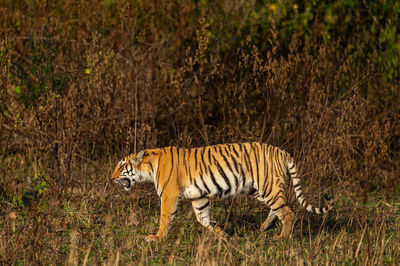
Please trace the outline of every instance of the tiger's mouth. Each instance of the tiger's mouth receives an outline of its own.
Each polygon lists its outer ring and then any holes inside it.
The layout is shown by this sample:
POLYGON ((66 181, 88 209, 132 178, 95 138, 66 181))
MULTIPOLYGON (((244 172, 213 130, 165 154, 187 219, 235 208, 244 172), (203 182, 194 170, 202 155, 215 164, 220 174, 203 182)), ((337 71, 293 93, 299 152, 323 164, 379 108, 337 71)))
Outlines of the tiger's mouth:
POLYGON ((115 184, 116 183, 121 187, 126 190, 130 190, 132 186, 132 183, 130 179, 128 178, 119 178, 115 180, 115 184))

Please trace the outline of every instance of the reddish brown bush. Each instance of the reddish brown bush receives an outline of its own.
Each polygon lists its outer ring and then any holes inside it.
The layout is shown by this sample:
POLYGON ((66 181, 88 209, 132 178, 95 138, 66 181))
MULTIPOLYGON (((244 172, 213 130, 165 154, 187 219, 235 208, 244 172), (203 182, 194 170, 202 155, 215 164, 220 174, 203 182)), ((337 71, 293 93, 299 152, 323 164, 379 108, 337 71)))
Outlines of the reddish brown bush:
MULTIPOLYGON (((70 182, 72 169, 82 160, 93 159, 111 154, 125 154, 140 148, 174 145, 189 147, 217 143, 256 140, 281 146, 294 154, 313 184, 333 180, 353 184, 365 192, 380 188, 391 192, 399 165, 396 159, 399 155, 399 92, 396 80, 384 78, 379 63, 379 50, 371 51, 370 44, 359 41, 355 50, 352 37, 347 43, 340 39, 324 43, 316 31, 314 40, 293 34, 291 43, 281 42, 279 38, 284 35, 273 22, 261 46, 259 40, 251 41, 251 34, 238 46, 223 47, 213 35, 222 21, 213 21, 206 11, 198 12, 198 6, 188 3, 177 13, 174 4, 164 4, 160 8, 154 3, 133 6, 128 3, 83 2, 58 4, 35 2, 31 4, 7 4, 3 8, 1 37, 2 69, 0 76, 2 123, 1 143, 5 154, 30 148, 41 153, 49 161, 46 165, 51 177, 63 183, 70 182), (140 17, 146 11, 155 19, 140 17), (197 16, 184 19, 189 13, 197 16)), ((224 10, 236 17, 238 11, 224 10)))

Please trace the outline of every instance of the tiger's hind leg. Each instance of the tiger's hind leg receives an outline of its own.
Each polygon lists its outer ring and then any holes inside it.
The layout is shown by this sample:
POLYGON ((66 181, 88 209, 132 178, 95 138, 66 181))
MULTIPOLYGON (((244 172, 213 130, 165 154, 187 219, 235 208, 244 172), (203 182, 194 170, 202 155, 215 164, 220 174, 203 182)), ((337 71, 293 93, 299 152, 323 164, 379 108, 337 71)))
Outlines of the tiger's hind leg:
MULTIPOLYGON (((275 220, 276 220, 277 216, 273 210, 271 209, 266 220, 265 221, 261 226, 260 229, 261 231, 265 231, 274 224, 275 220)), ((249 193, 258 200, 262 202, 267 203, 266 199, 264 198, 263 198, 255 189, 249 193)))
POLYGON ((209 204, 210 202, 208 198, 200 198, 202 199, 193 200, 192 202, 192 206, 196 215, 197 221, 202 225, 207 228, 211 231, 221 236, 225 236, 225 234, 223 230, 214 224, 216 223, 210 220, 210 208, 209 204))
POLYGON ((265 229, 272 223, 276 216, 282 223, 282 229, 281 234, 274 237, 276 239, 282 239, 290 237, 294 218, 294 214, 292 210, 287 206, 286 198, 284 192, 284 184, 285 182, 284 177, 278 174, 278 175, 273 176, 269 182, 266 182, 266 186, 264 186, 262 191, 258 191, 260 195, 271 209, 271 211, 268 217, 261 227, 261 229, 265 229))
POLYGON ((261 231, 265 231, 273 225, 276 220, 277 216, 273 210, 271 209, 267 218, 263 224, 262 224, 260 229, 261 231))
POLYGON ((294 215, 293 211, 285 204, 287 203, 282 203, 282 205, 274 204, 271 207, 271 208, 282 223, 282 230, 280 235, 278 235, 274 236, 274 239, 284 239, 289 237, 290 236, 293 223, 294 215))

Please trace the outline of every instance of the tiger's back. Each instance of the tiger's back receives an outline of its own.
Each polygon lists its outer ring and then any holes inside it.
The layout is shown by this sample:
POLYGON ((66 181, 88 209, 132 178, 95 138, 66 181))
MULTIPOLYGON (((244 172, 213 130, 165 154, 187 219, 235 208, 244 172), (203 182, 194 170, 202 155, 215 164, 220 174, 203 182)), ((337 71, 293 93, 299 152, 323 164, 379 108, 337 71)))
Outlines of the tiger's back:
POLYGON ((315 208, 307 204, 301 190, 300 180, 297 176, 297 171, 292 157, 286 152, 274 146, 254 142, 239 144, 224 144, 188 149, 182 149, 175 147, 169 147, 138 152, 138 154, 129 156, 120 162, 114 171, 113 178, 128 191, 136 182, 153 181, 157 192, 161 199, 161 213, 160 228, 157 234, 147 238, 153 240, 162 238, 168 230, 169 225, 177 211, 178 202, 182 197, 191 200, 197 219, 202 225, 220 234, 224 234, 210 218, 209 209, 209 199, 214 196, 221 198, 242 193, 249 193, 259 200, 267 204, 271 209, 269 216, 260 229, 266 230, 278 217, 283 223, 282 234, 276 238, 289 237, 293 217, 293 213, 287 205, 284 191, 285 177, 289 175, 293 180, 294 189, 300 204, 309 211, 316 213, 323 213, 330 209, 332 204, 324 208, 315 208))
MULTIPOLYGON (((284 164, 286 159, 289 155, 285 152, 276 147, 265 144, 253 143, 246 143, 242 144, 224 144, 191 149, 177 150, 176 154, 179 161, 179 153, 182 159, 178 165, 182 174, 178 176, 180 180, 182 192, 184 197, 191 199, 216 196, 221 198, 234 195, 240 193, 247 193, 253 189, 258 190, 263 187, 264 191, 268 186, 269 182, 273 182, 274 178, 279 178, 284 177, 286 168, 284 164)), ((170 153, 174 157, 173 147, 170 153)))

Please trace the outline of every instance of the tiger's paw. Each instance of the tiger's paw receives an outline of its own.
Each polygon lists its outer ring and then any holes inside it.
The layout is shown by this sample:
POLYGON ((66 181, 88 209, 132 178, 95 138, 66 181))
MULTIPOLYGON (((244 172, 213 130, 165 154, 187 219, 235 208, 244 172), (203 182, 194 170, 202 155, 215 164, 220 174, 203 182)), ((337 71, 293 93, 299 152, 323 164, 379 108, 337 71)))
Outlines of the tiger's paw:
POLYGON ((146 241, 150 242, 153 241, 160 241, 161 239, 161 237, 157 235, 149 235, 145 237, 146 241))
POLYGON ((226 232, 219 228, 216 229, 214 228, 213 232, 217 235, 221 237, 226 238, 228 237, 228 234, 226 232))
POLYGON ((268 218, 260 227, 260 231, 263 232, 267 231, 269 229, 275 224, 275 220, 274 218, 270 219, 268 218))
POLYGON ((214 224, 207 228, 210 230, 210 231, 221 237, 227 238, 228 236, 228 234, 222 229, 218 226, 218 225, 214 224))
POLYGON ((273 239, 276 240, 281 240, 288 239, 292 236, 289 234, 284 234, 286 233, 279 235, 274 235, 273 239))
POLYGON ((267 221, 265 222, 261 225, 260 230, 261 231, 263 232, 268 230, 269 228, 273 226, 274 222, 275 221, 267 221))

